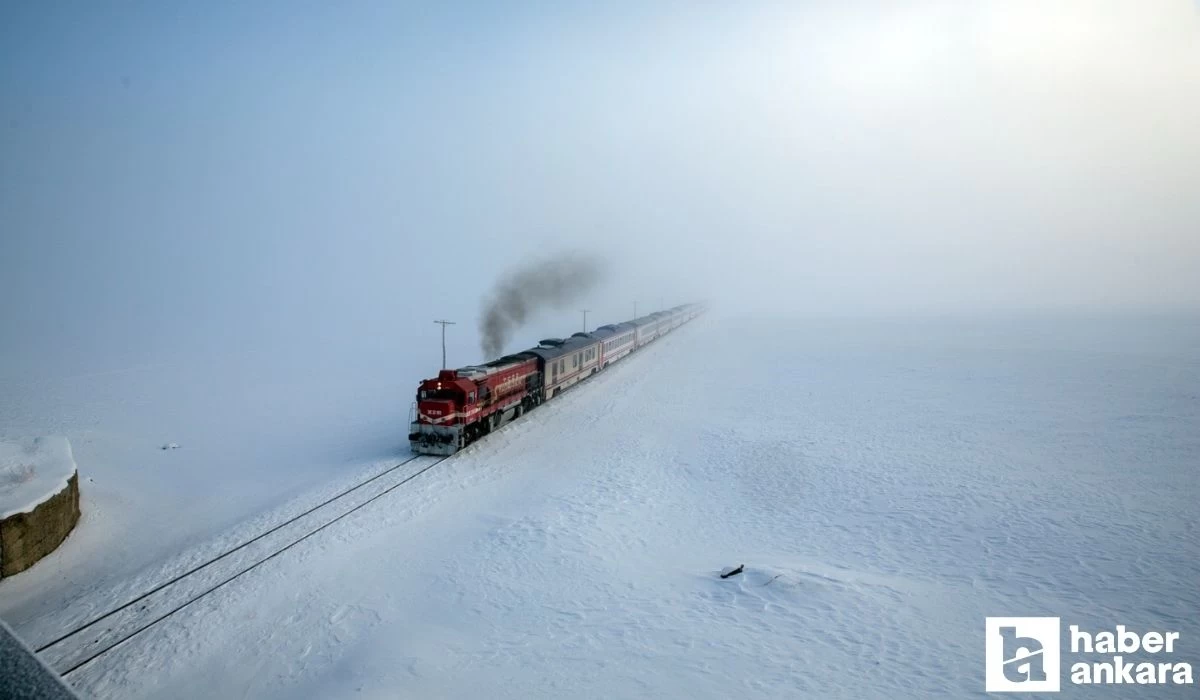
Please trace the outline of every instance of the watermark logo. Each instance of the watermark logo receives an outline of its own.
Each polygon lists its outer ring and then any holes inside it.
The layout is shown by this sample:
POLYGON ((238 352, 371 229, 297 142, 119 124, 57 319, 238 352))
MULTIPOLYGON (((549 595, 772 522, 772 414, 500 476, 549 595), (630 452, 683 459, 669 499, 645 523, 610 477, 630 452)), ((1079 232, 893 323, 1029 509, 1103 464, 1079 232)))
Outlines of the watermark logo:
POLYGON ((1091 633, 1074 624, 1068 626, 1069 649, 1062 648, 1060 617, 987 617, 985 623, 985 692, 1056 692, 1060 690, 1062 657, 1063 652, 1072 655, 1068 677, 1072 685, 1145 685, 1164 684, 1185 685, 1194 683, 1191 663, 1175 656, 1181 635, 1177 631, 1139 633, 1123 625, 1115 625, 1115 631, 1103 630, 1091 633))
POLYGON ((987 692, 1056 692, 1060 690, 1060 619, 1055 617, 987 617, 985 627, 985 688, 987 692))

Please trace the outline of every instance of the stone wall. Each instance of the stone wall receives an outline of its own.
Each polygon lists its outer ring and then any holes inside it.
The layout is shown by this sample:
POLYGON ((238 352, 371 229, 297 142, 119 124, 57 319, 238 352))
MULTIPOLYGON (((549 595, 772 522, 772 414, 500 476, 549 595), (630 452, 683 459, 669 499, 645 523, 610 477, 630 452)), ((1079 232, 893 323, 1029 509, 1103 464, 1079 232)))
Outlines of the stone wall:
POLYGON ((30 512, 14 514, 0 522, 0 576, 9 576, 25 570, 58 547, 74 527, 80 517, 78 478, 76 471, 69 479, 65 488, 38 505, 30 512))

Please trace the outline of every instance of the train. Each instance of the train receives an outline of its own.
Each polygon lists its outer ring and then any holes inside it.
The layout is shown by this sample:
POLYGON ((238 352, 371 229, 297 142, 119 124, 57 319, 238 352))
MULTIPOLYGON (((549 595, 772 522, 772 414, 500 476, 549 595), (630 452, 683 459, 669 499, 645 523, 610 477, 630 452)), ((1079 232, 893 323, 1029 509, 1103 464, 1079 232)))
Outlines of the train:
POLYGON ((652 313, 627 321, 601 326, 590 332, 582 331, 565 338, 542 339, 537 346, 478 365, 440 370, 437 377, 420 381, 411 417, 409 439, 413 453, 429 455, 450 455, 539 406, 692 320, 703 312, 702 304, 691 303, 652 313))

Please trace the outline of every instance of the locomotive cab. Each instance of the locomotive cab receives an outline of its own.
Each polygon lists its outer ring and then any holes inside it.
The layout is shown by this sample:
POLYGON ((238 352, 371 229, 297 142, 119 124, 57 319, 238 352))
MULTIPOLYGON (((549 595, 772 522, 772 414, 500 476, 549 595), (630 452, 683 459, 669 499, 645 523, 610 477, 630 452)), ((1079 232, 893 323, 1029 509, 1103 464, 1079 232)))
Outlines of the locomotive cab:
POLYGON ((410 430, 410 441, 420 444, 426 453, 441 454, 451 454, 462 446, 462 423, 478 400, 474 383, 459 377, 455 370, 441 370, 437 378, 424 381, 418 388, 416 419, 410 430))
POLYGON ((467 403, 467 398, 462 391, 457 388, 421 388, 418 394, 418 407, 420 415, 435 419, 440 419, 446 416, 454 416, 458 411, 458 407, 467 403))

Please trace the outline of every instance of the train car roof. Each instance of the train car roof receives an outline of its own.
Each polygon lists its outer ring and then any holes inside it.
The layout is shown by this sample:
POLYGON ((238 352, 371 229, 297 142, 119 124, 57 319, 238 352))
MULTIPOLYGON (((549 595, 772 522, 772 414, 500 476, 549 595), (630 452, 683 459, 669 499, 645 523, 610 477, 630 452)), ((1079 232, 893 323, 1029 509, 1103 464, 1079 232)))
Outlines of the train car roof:
POLYGON ((602 330, 615 334, 626 332, 635 328, 633 324, 629 322, 619 322, 621 323, 611 324, 599 327, 596 331, 592 332, 595 334, 602 330))
POLYGON ((577 334, 567 340, 567 342, 563 345, 569 349, 577 349, 589 347, 599 342, 599 340, 587 334, 577 334))
POLYGON ((534 354, 546 360, 551 360, 592 346, 598 343, 599 339, 585 335, 584 337, 573 336, 564 340, 552 339, 558 344, 544 344, 523 352, 534 354))
POLYGON ((560 346, 539 346, 526 351, 547 361, 551 360, 567 354, 571 351, 560 346))

